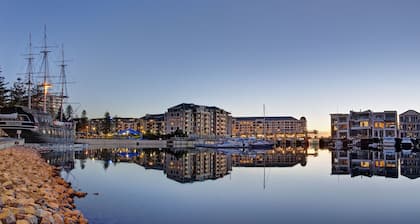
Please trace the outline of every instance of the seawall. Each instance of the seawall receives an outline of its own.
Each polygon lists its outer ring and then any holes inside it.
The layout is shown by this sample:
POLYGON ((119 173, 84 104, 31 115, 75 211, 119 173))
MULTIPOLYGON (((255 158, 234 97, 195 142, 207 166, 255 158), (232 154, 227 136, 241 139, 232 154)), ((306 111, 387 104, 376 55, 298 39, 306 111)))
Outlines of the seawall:
POLYGON ((36 151, 22 146, 13 146, 6 149, 0 150, 0 223, 7 224, 37 224, 88 223, 81 212, 75 209, 73 198, 85 196, 84 193, 74 191, 69 184, 60 177, 59 170, 45 162, 36 151))
POLYGON ((167 141, 163 140, 148 140, 126 139, 78 139, 77 138, 76 143, 87 144, 89 149, 111 148, 166 148, 167 146, 167 141))

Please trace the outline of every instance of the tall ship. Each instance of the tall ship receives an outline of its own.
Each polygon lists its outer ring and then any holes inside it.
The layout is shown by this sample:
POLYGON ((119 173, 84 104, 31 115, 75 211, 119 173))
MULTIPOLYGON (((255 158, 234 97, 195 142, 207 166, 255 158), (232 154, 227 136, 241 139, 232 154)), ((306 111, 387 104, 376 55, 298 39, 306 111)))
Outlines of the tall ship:
POLYGON ((9 137, 16 138, 24 138, 26 143, 73 143, 75 136, 75 123, 71 121, 71 118, 65 118, 63 108, 67 94, 65 70, 66 66, 64 58, 64 51, 62 47, 62 58, 60 66, 59 84, 62 86, 58 93, 51 92, 53 86, 49 72, 48 55, 51 51, 47 45, 47 40, 46 29, 44 26, 44 40, 40 53, 42 57, 41 67, 42 83, 36 84, 32 81, 34 74, 33 70, 34 56, 32 52, 32 47, 31 34, 29 37, 29 52, 27 55, 27 69, 26 73, 27 77, 27 105, 16 105, 0 108, 0 129, 4 131, 9 137))

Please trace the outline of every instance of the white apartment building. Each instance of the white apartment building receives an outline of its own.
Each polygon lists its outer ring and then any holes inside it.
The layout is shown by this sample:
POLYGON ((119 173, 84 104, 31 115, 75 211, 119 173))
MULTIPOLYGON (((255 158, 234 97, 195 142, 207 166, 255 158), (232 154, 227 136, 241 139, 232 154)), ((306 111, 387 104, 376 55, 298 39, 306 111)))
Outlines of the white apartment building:
POLYGON ((420 138, 420 115, 417 111, 411 110, 409 110, 399 115, 399 119, 400 135, 401 138, 406 137, 416 138, 420 138))
POLYGON ((345 138, 349 139, 354 138, 373 138, 394 137, 398 137, 398 127, 397 112, 395 111, 373 112, 369 110, 357 112, 351 110, 349 114, 331 114, 331 135, 333 139, 341 139, 345 138))

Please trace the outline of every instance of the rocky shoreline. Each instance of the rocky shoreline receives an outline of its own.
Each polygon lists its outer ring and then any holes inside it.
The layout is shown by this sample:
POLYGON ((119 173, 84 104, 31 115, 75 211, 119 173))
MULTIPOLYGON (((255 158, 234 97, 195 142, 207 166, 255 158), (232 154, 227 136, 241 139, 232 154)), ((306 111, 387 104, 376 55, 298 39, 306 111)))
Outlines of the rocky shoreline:
POLYGON ((0 150, 0 224, 73 224, 78 223, 83 224, 88 222, 80 211, 75 209, 73 197, 84 197, 86 193, 75 191, 59 174, 60 170, 46 163, 35 150, 19 146, 15 146, 4 150, 0 150))

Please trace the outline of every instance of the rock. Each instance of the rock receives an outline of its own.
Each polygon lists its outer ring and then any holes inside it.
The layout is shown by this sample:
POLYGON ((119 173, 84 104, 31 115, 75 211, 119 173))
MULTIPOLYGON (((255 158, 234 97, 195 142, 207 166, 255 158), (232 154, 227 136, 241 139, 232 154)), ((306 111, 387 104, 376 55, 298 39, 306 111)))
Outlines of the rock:
MULTIPOLYGON (((8 157, 8 160, 0 160, 0 224, 42 224, 86 223, 88 222, 80 211, 74 210, 75 208, 73 197, 85 197, 87 193, 76 191, 64 179, 60 177, 60 170, 49 165, 41 158, 37 152, 20 146, 14 146, 14 147, 0 151, 0 158, 8 157)), ((98 196, 98 193, 93 194, 98 196)))
POLYGON ((59 209, 59 205, 55 203, 51 202, 46 204, 48 208, 50 208, 54 210, 58 210, 59 209))
POLYGON ((9 210, 3 210, 0 214, 0 221, 4 224, 14 224, 16 223, 16 219, 14 214, 9 210))
POLYGON ((2 185, 5 189, 9 190, 13 188, 13 183, 10 181, 8 181, 2 184, 2 185))
POLYGON ((30 223, 26 220, 19 220, 15 223, 18 224, 32 224, 30 223))
POLYGON ((79 224, 88 224, 88 223, 87 219, 83 218, 84 217, 80 217, 79 220, 79 224))
POLYGON ((86 192, 82 192, 78 191, 73 194, 73 195, 79 198, 82 198, 86 196, 88 194, 86 192))
POLYGON ((55 223, 56 224, 64 224, 64 220, 63 216, 62 216, 58 214, 54 214, 53 216, 55 223))
POLYGON ((34 215, 26 215, 25 218, 25 220, 27 220, 29 224, 38 224, 38 218, 34 215))
POLYGON ((36 215, 37 213, 34 207, 30 206, 24 208, 25 214, 36 215))

